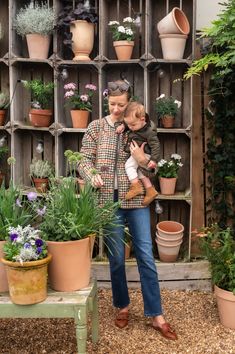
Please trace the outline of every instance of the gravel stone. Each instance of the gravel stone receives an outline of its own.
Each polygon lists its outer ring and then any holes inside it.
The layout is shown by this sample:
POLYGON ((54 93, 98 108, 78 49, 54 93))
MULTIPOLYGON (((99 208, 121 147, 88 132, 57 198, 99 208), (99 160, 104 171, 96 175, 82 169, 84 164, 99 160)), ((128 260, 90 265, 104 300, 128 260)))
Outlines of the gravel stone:
MULTIPOLYGON (((98 344, 93 345, 89 334, 87 345, 87 354, 210 354, 235 354, 235 331, 225 328, 220 323, 213 293, 198 291, 161 290, 165 316, 177 332, 179 339, 175 342, 164 339, 161 335, 150 326, 150 319, 144 317, 141 291, 137 289, 130 289, 130 295, 131 301, 129 326, 121 330, 115 327, 114 322, 115 311, 112 306, 111 289, 99 289, 99 320, 100 338, 98 344)), ((74 321, 70 319, 0 319, 0 354, 77 354, 74 321)))

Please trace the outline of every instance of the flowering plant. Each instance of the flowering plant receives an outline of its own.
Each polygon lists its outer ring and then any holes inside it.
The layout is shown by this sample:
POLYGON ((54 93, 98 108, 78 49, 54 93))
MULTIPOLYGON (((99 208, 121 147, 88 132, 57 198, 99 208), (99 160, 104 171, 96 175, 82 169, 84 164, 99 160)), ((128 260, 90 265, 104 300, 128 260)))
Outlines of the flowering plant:
POLYGON ((172 154, 170 160, 168 161, 164 159, 161 159, 158 163, 158 176, 161 177, 169 178, 173 178, 177 177, 178 172, 179 168, 183 166, 183 165, 181 162, 181 156, 178 154, 172 154))
POLYGON ((91 84, 87 84, 84 88, 88 91, 86 93, 80 94, 75 83, 71 82, 72 83, 65 84, 64 87, 65 93, 64 98, 66 99, 66 103, 70 105, 71 109, 84 110, 91 112, 92 107, 92 103, 91 100, 94 93, 97 89, 96 85, 91 84))
POLYGON ((47 109, 51 107, 53 99, 54 87, 55 86, 53 82, 49 82, 45 83, 40 80, 36 79, 30 81, 22 80, 22 82, 24 86, 27 90, 31 91, 32 100, 31 104, 32 108, 37 109, 47 109))
POLYGON ((122 23, 121 23, 117 21, 110 21, 108 24, 108 26, 110 26, 112 32, 113 38, 114 41, 118 41, 122 40, 133 41, 134 39, 134 30, 135 20, 130 17, 127 17, 123 19, 122 23))
POLYGON ((160 118, 165 115, 170 115, 173 117, 175 117, 178 112, 180 107, 181 107, 181 102, 177 100, 171 96, 170 97, 166 97, 165 94, 161 94, 160 96, 156 98, 155 107, 155 109, 159 117, 160 118))
POLYGON ((46 242, 39 236, 40 232, 39 230, 35 229, 29 225, 23 227, 19 225, 16 227, 9 227, 9 237, 3 247, 5 259, 10 261, 24 263, 22 262, 33 261, 45 258, 47 255, 47 251, 46 242))
POLYGON ((223 289, 228 291, 232 291, 235 296, 235 247, 234 234, 231 228, 222 229, 216 224, 212 225, 212 226, 205 228, 200 232, 195 234, 200 240, 200 245, 205 255, 210 263, 212 282, 219 287, 223 289))

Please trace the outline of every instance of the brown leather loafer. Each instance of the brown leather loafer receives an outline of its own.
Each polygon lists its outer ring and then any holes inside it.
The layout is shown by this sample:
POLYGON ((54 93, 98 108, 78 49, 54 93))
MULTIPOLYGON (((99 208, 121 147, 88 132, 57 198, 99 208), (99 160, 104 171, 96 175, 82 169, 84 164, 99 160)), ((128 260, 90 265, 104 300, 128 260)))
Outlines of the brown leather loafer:
POLYGON ((115 325, 120 328, 122 329, 123 328, 127 326, 128 324, 128 312, 119 312, 116 317, 115 320, 115 325))
POLYGON ((161 333, 162 336, 168 339, 173 340, 177 340, 178 338, 176 333, 171 327, 169 323, 165 323, 160 327, 153 324, 152 325, 153 328, 161 333))

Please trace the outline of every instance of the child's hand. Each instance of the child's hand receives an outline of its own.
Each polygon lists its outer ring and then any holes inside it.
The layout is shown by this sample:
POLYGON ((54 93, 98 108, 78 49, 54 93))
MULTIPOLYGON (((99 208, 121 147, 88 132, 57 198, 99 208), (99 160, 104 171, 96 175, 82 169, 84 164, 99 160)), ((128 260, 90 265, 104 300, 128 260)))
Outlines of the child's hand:
POLYGON ((116 129, 116 133, 120 134, 121 133, 125 130, 125 125, 124 124, 120 124, 116 129))
POLYGON ((155 161, 150 160, 148 164, 147 165, 148 169, 155 169, 157 165, 155 161))

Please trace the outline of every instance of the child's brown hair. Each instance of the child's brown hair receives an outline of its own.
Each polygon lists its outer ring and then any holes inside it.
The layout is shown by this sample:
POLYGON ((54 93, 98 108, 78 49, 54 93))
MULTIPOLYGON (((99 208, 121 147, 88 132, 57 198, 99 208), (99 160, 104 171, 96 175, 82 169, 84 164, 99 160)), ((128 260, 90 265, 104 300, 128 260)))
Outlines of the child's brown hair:
POLYGON ((145 117, 147 123, 149 120, 149 116, 145 111, 144 105, 139 102, 135 101, 134 102, 130 102, 127 107, 124 113, 124 118, 130 116, 128 115, 133 115, 137 118, 145 117))

